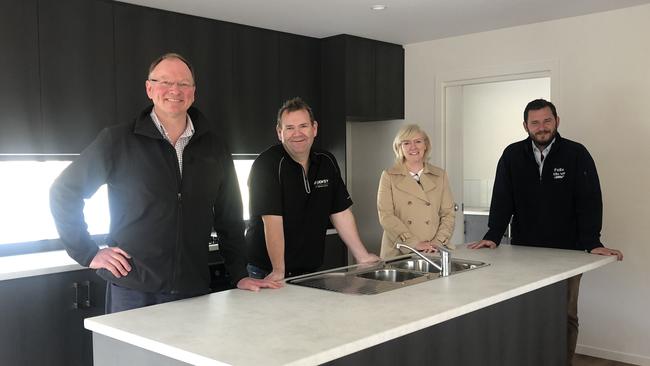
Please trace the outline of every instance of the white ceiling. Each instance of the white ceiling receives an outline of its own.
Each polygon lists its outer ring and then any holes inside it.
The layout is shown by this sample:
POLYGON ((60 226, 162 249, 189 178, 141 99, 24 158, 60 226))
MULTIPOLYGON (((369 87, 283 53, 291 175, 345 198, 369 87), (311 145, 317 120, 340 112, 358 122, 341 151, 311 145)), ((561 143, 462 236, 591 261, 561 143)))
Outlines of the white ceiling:
POLYGON ((562 18, 604 11, 650 3, 650 0, 318 0, 119 0, 124 2, 258 27, 321 38, 339 34, 348 34, 400 44, 406 44, 562 18), (387 5, 387 10, 374 11, 369 8, 377 3, 387 5))

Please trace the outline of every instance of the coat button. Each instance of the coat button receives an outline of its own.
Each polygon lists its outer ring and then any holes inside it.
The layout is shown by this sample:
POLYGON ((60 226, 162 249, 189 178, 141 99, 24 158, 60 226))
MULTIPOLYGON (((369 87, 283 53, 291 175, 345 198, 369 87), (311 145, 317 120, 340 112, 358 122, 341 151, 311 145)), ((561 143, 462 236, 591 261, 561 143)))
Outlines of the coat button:
POLYGON ((425 224, 429 225, 430 223, 430 221, 428 220, 424 222, 426 223, 425 224))
POLYGON ((412 220, 408 220, 407 222, 409 225, 412 224, 412 220))
POLYGON ((430 202, 426 202, 426 206, 430 206, 432 204, 430 202))
POLYGON ((408 201, 407 203, 408 205, 412 205, 412 201, 408 201))

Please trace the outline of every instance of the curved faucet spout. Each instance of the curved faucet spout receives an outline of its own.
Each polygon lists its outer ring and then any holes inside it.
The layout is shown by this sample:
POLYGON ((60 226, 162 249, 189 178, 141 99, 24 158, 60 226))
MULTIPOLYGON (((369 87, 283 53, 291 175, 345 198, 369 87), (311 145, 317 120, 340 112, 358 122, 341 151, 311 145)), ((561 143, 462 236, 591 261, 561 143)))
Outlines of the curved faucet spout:
POLYGON ((439 265, 421 253, 417 250, 405 244, 401 243, 395 243, 397 249, 399 249, 403 247, 409 250, 433 266, 440 271, 441 276, 445 277, 449 275, 451 266, 450 253, 448 249, 442 246, 437 246, 437 250, 440 252, 441 260, 441 265, 439 265))

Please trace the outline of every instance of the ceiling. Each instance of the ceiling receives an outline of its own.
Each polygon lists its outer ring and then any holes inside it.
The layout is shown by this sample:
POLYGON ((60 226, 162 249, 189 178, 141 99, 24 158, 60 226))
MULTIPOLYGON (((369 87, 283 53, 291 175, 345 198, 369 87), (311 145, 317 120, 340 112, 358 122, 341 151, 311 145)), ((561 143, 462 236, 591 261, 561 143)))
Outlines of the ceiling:
POLYGON ((406 44, 545 21, 650 3, 650 0, 322 0, 318 1, 312 0, 119 0, 124 2, 236 23, 320 38, 341 34, 348 34, 400 44, 406 44), (387 9, 380 11, 371 10, 371 5, 385 4, 387 9))

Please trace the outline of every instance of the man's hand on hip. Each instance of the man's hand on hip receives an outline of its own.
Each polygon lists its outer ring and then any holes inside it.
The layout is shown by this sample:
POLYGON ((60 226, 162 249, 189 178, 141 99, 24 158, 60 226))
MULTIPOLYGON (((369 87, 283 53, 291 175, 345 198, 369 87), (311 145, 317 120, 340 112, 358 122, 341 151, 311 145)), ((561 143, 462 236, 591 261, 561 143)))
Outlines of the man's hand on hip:
POLYGON ((106 269, 112 273, 117 278, 128 275, 129 271, 132 269, 128 261, 132 257, 122 249, 115 247, 108 247, 99 250, 91 262, 88 268, 95 269, 106 269))

